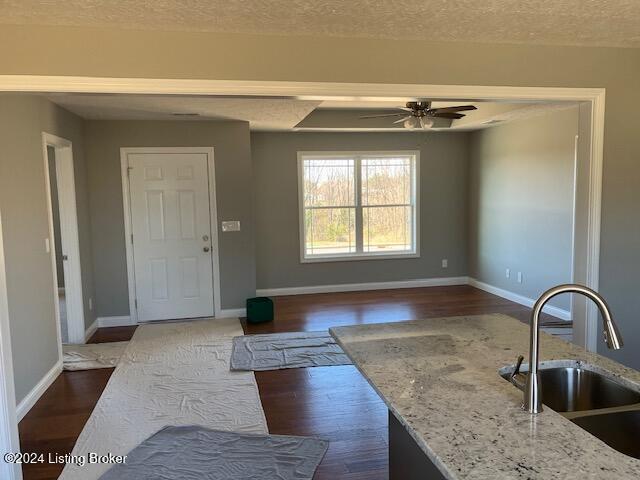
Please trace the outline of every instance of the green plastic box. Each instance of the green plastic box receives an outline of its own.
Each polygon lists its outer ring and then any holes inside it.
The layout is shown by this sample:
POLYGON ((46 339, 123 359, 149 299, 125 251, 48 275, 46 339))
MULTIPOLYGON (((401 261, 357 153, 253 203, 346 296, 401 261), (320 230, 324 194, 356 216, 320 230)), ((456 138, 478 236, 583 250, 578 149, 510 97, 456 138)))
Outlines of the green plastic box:
POLYGON ((272 321, 274 318, 274 305, 272 300, 267 297, 256 297, 254 298, 250 298, 246 300, 247 321, 250 323, 260 323, 272 321))

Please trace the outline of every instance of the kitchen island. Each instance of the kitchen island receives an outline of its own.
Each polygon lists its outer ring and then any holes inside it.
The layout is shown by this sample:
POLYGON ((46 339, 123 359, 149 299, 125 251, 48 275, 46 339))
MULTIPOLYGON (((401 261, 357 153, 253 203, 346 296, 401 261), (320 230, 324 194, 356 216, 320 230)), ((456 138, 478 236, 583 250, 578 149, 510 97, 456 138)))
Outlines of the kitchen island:
MULTIPOLYGON (((640 479, 640 461, 615 450, 548 407, 540 414, 533 416, 521 410, 523 393, 499 375, 500 370, 515 363, 517 355, 528 355, 529 326, 505 315, 493 314, 331 328, 330 332, 389 408, 390 480, 437 479, 542 479, 546 480, 585 479, 640 479)), ((593 370, 605 373, 634 390, 640 391, 640 372, 543 333, 540 346, 541 369, 558 360, 586 363, 593 370)))

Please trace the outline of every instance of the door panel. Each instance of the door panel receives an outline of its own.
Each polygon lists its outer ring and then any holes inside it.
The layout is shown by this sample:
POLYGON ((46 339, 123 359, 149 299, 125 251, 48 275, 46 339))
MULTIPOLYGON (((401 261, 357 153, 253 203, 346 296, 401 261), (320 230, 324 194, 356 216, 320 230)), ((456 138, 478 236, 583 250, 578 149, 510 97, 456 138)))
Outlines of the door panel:
POLYGON ((137 153, 128 155, 134 256, 134 262, 138 317, 139 321, 205 317, 214 315, 209 189, 207 155, 186 153, 137 153))

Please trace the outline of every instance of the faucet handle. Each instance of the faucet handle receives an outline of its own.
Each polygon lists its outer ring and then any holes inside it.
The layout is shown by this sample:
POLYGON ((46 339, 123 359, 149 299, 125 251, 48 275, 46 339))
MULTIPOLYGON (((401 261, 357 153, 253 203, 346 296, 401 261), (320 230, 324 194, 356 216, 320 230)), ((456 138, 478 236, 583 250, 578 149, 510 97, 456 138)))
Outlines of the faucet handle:
POLYGON ((517 358, 517 362, 516 363, 515 368, 511 376, 512 379, 516 377, 520 372, 521 365, 524 359, 524 357, 523 355, 519 355, 517 358))
POLYGON ((519 354, 513 373, 509 376, 509 381, 519 389, 524 390, 525 384, 523 381, 516 379, 520 372, 521 365, 525 357, 519 354))

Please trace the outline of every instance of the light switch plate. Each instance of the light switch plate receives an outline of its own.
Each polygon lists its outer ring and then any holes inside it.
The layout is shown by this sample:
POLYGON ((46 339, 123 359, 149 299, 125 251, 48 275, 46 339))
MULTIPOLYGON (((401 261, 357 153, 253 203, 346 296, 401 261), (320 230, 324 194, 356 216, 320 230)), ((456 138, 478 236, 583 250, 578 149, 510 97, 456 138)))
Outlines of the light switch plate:
POLYGON ((222 221, 221 223, 223 232, 233 232, 240 231, 241 229, 240 225, 240 221, 222 221))

